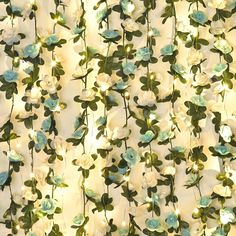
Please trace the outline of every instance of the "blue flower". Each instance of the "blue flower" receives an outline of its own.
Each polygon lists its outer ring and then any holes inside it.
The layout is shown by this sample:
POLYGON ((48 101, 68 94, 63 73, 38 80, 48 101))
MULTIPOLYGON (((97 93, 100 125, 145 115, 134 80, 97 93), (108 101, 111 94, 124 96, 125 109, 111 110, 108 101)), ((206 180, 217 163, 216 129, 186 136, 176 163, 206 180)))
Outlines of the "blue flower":
POLYGON ((42 122, 42 127, 43 131, 49 131, 50 128, 52 123, 51 117, 50 117, 46 119, 42 122))
POLYGON ((181 146, 176 146, 172 148, 172 151, 179 152, 179 153, 183 153, 185 150, 185 148, 181 146))
POLYGON ((189 228, 183 228, 181 232, 181 236, 191 236, 189 228))
POLYGON ((97 199, 99 199, 99 195, 91 189, 87 188, 86 187, 85 192, 86 196, 90 198, 97 199))
POLYGON ((15 13, 21 13, 22 12, 22 8, 21 8, 17 6, 12 5, 11 8, 12 12, 15 13))
POLYGON ((96 16, 97 23, 100 23, 105 17, 107 13, 107 8, 106 7, 101 10, 99 11, 98 12, 96 16))
POLYGON ((129 15, 132 13, 135 8, 135 6, 131 1, 127 0, 121 0, 120 3, 122 10, 124 14, 129 15))
POLYGON ((119 236, 127 236, 129 233, 129 228, 127 227, 120 227, 118 230, 119 236))
POLYGON ((127 167, 122 168, 118 167, 118 173, 122 175, 126 174, 128 169, 127 167))
POLYGON ((175 49, 175 46, 173 44, 169 44, 167 45, 162 48, 161 49, 161 55, 165 56, 169 55, 169 56, 173 54, 175 49))
POLYGON ((137 66, 132 62, 123 62, 122 64, 123 72, 125 75, 129 75, 134 74, 137 68, 137 66))
POLYGON ((177 229, 179 226, 178 216, 174 213, 169 213, 167 216, 166 220, 165 220, 167 224, 168 228, 172 228, 177 229))
POLYGON ((72 33, 76 35, 77 33, 77 35, 81 34, 84 30, 84 27, 80 27, 78 26, 74 28, 72 32, 72 33))
POLYGON ((106 117, 104 116, 100 116, 96 121, 96 125, 99 126, 105 125, 107 121, 106 117))
POLYGON ((32 70, 34 69, 33 66, 28 66, 28 67, 24 69, 24 71, 25 73, 29 74, 34 71, 32 70))
POLYGON ((108 29, 104 31, 103 32, 101 35, 105 38, 108 39, 113 39, 118 37, 119 36, 119 32, 115 30, 111 30, 108 29))
POLYGON ((196 22, 202 25, 204 25, 208 20, 208 19, 204 12, 202 11, 200 11, 194 10, 192 14, 190 16, 191 19, 196 22))
POLYGON ((59 103, 59 100, 57 99, 53 100, 55 99, 49 98, 48 99, 44 101, 44 106, 48 108, 52 111, 55 110, 59 103))
POLYGON ((6 82, 16 82, 18 78, 18 73, 12 70, 8 70, 4 72, 3 77, 6 82))
POLYGON ((205 208, 209 206, 211 204, 212 200, 210 196, 202 196, 197 202, 197 207, 201 208, 205 208))
POLYGON ((145 222, 145 224, 148 230, 153 232, 155 231, 160 233, 164 231, 164 229, 161 224, 160 220, 156 218, 151 218, 153 219, 147 219, 145 222))
POLYGON ((223 63, 218 63, 213 69, 213 73, 217 76, 221 76, 223 73, 228 67, 228 65, 223 63))
POLYGON ((8 172, 1 172, 0 175, 0 186, 3 186, 7 180, 8 178, 8 172))
POLYGON ((64 180, 63 177, 56 175, 54 176, 52 176, 51 179, 52 183, 57 186, 62 186, 60 185, 64 184, 64 180))
POLYGON ((217 146, 216 147, 215 145, 214 150, 220 154, 221 155, 226 155, 230 153, 230 151, 228 147, 227 146, 219 145, 217 146))
POLYGON ((42 201, 41 205, 41 209, 40 207, 41 212, 45 213, 46 214, 50 215, 54 214, 54 213, 56 209, 56 201, 53 199, 46 198, 42 201))
POLYGON ((126 160, 127 164, 131 167, 132 167, 139 163, 141 158, 140 157, 139 155, 133 148, 129 147, 123 155, 124 160, 126 160))
POLYGON ((141 135, 140 140, 142 143, 147 143, 151 142, 155 135, 151 130, 147 130, 145 134, 141 135))
POLYGON ((79 214, 73 218, 73 224, 78 225, 76 226, 80 226, 84 223, 85 219, 84 215, 80 213, 81 214, 79 214))
POLYGON ((203 96, 199 95, 195 95, 197 96, 193 96, 191 99, 191 102, 196 105, 202 107, 206 106, 206 102, 203 96))
POLYGON ((37 131, 35 139, 35 148, 38 150, 42 150, 47 144, 47 139, 45 135, 42 131, 37 131))
POLYGON ((171 131, 167 130, 168 131, 161 131, 158 133, 158 137, 157 138, 158 142, 163 142, 167 140, 168 139, 172 138, 174 135, 175 134, 171 131))
POLYGON ((222 228, 218 227, 212 234, 212 236, 226 236, 227 235, 225 231, 224 232, 224 228, 222 228))
POLYGON ((54 44, 58 43, 59 39, 57 35, 55 34, 51 34, 53 35, 50 35, 46 38, 44 42, 49 46, 54 44))
POLYGON ((85 133, 87 129, 86 126, 82 125, 84 126, 79 127, 72 135, 74 138, 78 139, 82 139, 83 138, 85 133))
POLYGON ((151 56, 151 52, 149 48, 148 47, 145 47, 138 49, 136 53, 137 60, 139 61, 143 60, 141 61, 149 61, 151 56))
POLYGON ((109 172, 109 176, 108 176, 110 180, 112 180, 114 182, 119 182, 120 181, 122 176, 118 173, 109 172))
POLYGON ((173 64, 171 67, 176 73, 182 76, 183 75, 186 73, 185 68, 183 65, 179 64, 173 64))
POLYGON ((24 159, 22 155, 16 152, 14 151, 16 150, 12 150, 7 152, 7 156, 10 162, 20 162, 24 160, 22 159, 24 159))
POLYGON ((151 36, 156 37, 160 37, 161 35, 160 36, 160 31, 156 28, 155 27, 151 27, 150 34, 151 36))
POLYGON ((29 57, 33 59, 37 57, 39 53, 40 49, 40 47, 38 45, 34 44, 30 44, 26 46, 23 50, 23 57, 25 58, 29 57))
POLYGON ((128 83, 124 81, 121 79, 116 83, 116 85, 115 86, 117 90, 123 90, 127 88, 128 87, 128 83))

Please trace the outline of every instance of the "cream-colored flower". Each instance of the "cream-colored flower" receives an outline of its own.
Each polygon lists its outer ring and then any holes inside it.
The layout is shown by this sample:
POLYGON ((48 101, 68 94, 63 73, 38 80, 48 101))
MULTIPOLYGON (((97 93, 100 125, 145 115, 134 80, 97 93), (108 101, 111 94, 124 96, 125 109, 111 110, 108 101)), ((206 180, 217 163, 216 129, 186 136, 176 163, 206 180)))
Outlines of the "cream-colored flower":
POLYGON ((145 183, 145 187, 152 187, 156 186, 157 182, 157 178, 156 173, 152 171, 153 172, 148 172, 144 174, 145 183))
POLYGON ((165 175, 169 175, 174 176, 176 173, 176 168, 172 166, 167 166, 162 169, 162 174, 165 175))
POLYGON ((218 35, 225 33, 226 31, 225 23, 221 20, 216 20, 218 21, 212 21, 210 26, 210 30, 211 34, 218 35))
POLYGON ((79 166, 84 169, 88 169, 94 164, 94 160, 91 155, 85 153, 83 154, 77 158, 76 162, 74 163, 78 166, 79 166))
POLYGON ((102 91, 104 91, 108 89, 113 86, 116 82, 116 79, 114 75, 110 76, 110 75, 103 73, 101 73, 97 75, 96 80, 97 84, 98 84, 102 91))
POLYGON ((208 2, 208 6, 213 8, 220 9, 224 9, 225 8, 227 4, 227 0, 211 0, 208 2))
POLYGON ((125 20, 122 24, 126 31, 131 32, 139 30, 139 26, 138 23, 136 23, 133 19, 129 18, 125 20))
POLYGON ((129 136, 130 130, 126 127, 115 127, 112 131, 111 139, 114 140, 119 139, 123 139, 129 136))
POLYGON ((215 40, 214 47, 216 48, 222 52, 223 54, 227 54, 231 52, 232 51, 232 47, 227 40, 221 38, 219 39, 216 41, 215 40))
POLYGON ((98 141, 98 149, 107 150, 111 150, 112 148, 112 147, 108 139, 104 136, 102 136, 98 141))
POLYGON ((188 55, 187 61, 189 65, 196 65, 200 63, 203 58, 203 56, 202 52, 193 48, 192 47, 188 55))
POLYGON ((27 90, 25 94, 26 97, 27 95, 27 103, 34 104, 36 104, 40 102, 41 98, 41 88, 35 86, 30 89, 32 90, 27 90))
POLYGON ((81 99, 79 100, 86 101, 93 101, 95 98, 96 92, 92 89, 83 89, 81 93, 79 98, 81 99))
POLYGON ((148 106, 150 107, 154 105, 156 101, 156 97, 154 93, 151 91, 142 91, 139 93, 138 100, 138 104, 141 106, 148 106))
POLYGON ((32 193, 32 192, 31 188, 25 188, 24 192, 23 193, 23 198, 29 201, 36 201, 38 196, 37 195, 36 193, 32 193))
POLYGON ((213 192, 223 197, 230 197, 232 193, 232 192, 229 186, 223 186, 222 184, 218 184, 213 187, 213 192))
POLYGON ((209 76, 205 73, 201 72, 203 73, 198 73, 195 78, 195 81, 192 82, 193 86, 204 86, 208 84, 209 84, 210 80, 209 82, 209 76))
POLYGON ((15 43, 19 42, 21 38, 20 37, 18 34, 17 29, 14 27, 6 27, 2 32, 0 36, 0 42, 1 40, 3 41, 7 44, 9 45, 13 45, 15 43))
POLYGON ((231 128, 229 126, 225 125, 221 125, 220 128, 219 133, 225 142, 229 142, 231 141, 232 133, 231 128))
POLYGON ((68 143, 63 139, 57 136, 56 137, 53 141, 52 143, 53 147, 56 151, 57 154, 63 156, 65 156, 67 149, 68 143))
POLYGON ((47 76, 44 76, 40 83, 40 85, 42 89, 47 91, 50 94, 56 93, 58 84, 58 81, 56 77, 54 77, 46 75, 47 76))

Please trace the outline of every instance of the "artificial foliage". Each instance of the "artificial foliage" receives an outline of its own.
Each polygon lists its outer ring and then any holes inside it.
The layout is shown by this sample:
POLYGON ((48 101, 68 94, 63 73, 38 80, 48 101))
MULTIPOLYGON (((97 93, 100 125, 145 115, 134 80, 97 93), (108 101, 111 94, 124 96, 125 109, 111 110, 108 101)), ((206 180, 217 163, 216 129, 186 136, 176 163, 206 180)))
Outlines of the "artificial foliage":
POLYGON ((0 89, 1 93, 0 156, 0 235, 55 236, 136 236, 140 235, 157 236, 224 236, 236 234, 236 138, 235 88, 236 70, 235 45, 236 31, 236 0, 123 0, 77 1, 73 0, 27 1, 0 0, 1 12, 0 44, 1 52, 0 89))

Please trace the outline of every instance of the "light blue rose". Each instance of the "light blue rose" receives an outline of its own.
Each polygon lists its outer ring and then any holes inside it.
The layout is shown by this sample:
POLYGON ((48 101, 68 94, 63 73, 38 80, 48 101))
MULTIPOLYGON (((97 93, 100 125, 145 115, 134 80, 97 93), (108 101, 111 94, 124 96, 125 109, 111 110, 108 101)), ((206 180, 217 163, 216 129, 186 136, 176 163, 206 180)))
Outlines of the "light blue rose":
POLYGON ((45 135, 42 131, 37 131, 35 141, 35 148, 38 150, 42 150, 47 144, 47 139, 45 135))
POLYGON ((181 236, 191 236, 190 231, 190 229, 188 228, 183 228, 181 232, 181 236))
POLYGON ((197 207, 201 208, 205 208, 209 206, 211 204, 212 200, 210 196, 202 196, 197 202, 197 207))
POLYGON ((107 29, 108 30, 103 31, 101 35, 105 38, 108 39, 113 39, 118 37, 119 36, 119 32, 115 30, 111 30, 107 29))
POLYGON ((23 50, 23 57, 25 58, 29 57, 33 59, 37 57, 39 53, 40 49, 40 47, 35 44, 30 44, 26 46, 23 50))
POLYGON ((138 61, 149 61, 151 57, 151 52, 149 48, 148 47, 145 47, 138 49, 136 53, 136 57, 138 61))
POLYGON ((53 35, 50 35, 46 38, 44 42, 47 43, 45 44, 49 46, 57 43, 58 43, 59 39, 57 35, 55 34, 51 34, 53 35))
POLYGON ((114 182, 119 182, 120 181, 122 176, 118 173, 114 173, 110 172, 109 175, 109 179, 113 181, 114 182))
POLYGON ((116 84, 115 86, 117 90, 123 90, 127 88, 128 88, 128 83, 120 79, 116 84))
POLYGON ((55 214, 54 213, 56 209, 57 202, 53 199, 46 198, 42 201, 40 209, 41 211, 42 212, 49 215, 55 214))
POLYGON ((118 167, 118 173, 122 175, 126 174, 128 169, 127 167, 122 168, 118 167))
POLYGON ((160 32, 157 28, 153 27, 151 27, 150 33, 151 31, 151 36, 156 37, 160 37, 161 36, 160 32))
POLYGON ((96 125, 99 126, 105 125, 107 121, 106 117, 104 116, 100 116, 96 121, 96 125))
POLYGON ((217 76, 221 76, 226 69, 227 71, 228 65, 223 63, 218 63, 218 64, 214 66, 213 71, 213 73, 217 76))
POLYGON ((129 15, 131 14, 135 7, 133 3, 131 1, 127 0, 121 0, 120 3, 122 10, 124 14, 129 15))
POLYGON ((79 214, 73 218, 73 224, 77 225, 78 226, 84 225, 83 224, 85 220, 85 219, 84 215, 80 213, 81 214, 79 214))
POLYGON ((171 67, 176 73, 182 76, 186 73, 185 67, 183 65, 179 64, 173 64, 171 67))
POLYGON ((43 119, 42 126, 42 130, 45 131, 49 131, 50 128, 52 123, 51 117, 48 118, 44 120, 43 119))
POLYGON ((172 148, 173 151, 181 153, 185 152, 185 148, 181 146, 176 146, 172 148))
POLYGON ((190 173, 188 180, 187 179, 186 184, 190 185, 196 182, 198 178, 198 175, 193 173, 190 173))
POLYGON ((16 72, 12 70, 8 70, 4 72, 3 77, 5 81, 10 83, 11 82, 16 82, 18 79, 19 74, 16 72))
POLYGON ((172 228, 177 229, 179 226, 178 216, 174 213, 169 213, 167 216, 166 220, 165 220, 167 224, 168 228, 172 228))
POLYGON ((0 186, 3 186, 7 180, 8 178, 8 172, 1 172, 0 175, 0 186))
POLYGON ((155 135, 151 130, 147 130, 145 134, 141 135, 140 140, 142 143, 147 143, 151 142, 155 135))
POLYGON ((129 228, 127 227, 120 227, 118 230, 119 236, 127 236, 129 233, 129 228))
POLYGON ((34 71, 32 70, 34 69, 33 66, 28 66, 28 67, 24 69, 24 71, 25 73, 29 74, 34 71))
POLYGON ((17 6, 12 5, 11 8, 12 12, 15 13, 21 13, 22 12, 22 8, 21 8, 17 6))
POLYGON ((51 111, 55 110, 59 103, 59 101, 60 100, 56 99, 49 98, 44 101, 44 106, 51 110, 51 111))
POLYGON ((78 26, 74 28, 72 32, 74 35, 78 35, 82 33, 84 31, 84 27, 80 27, 78 26))
POLYGON ((191 19, 196 22, 202 25, 204 25, 208 20, 208 19, 204 12, 202 11, 200 11, 194 10, 192 14, 190 16, 191 19))
POLYGON ((123 155, 124 160, 126 160, 127 164, 131 167, 132 167, 139 163, 141 159, 139 155, 133 148, 129 147, 123 155))
POLYGON ((220 154, 222 155, 226 155, 230 153, 230 151, 228 147, 226 146, 220 145, 218 145, 214 147, 214 150, 220 154))
POLYGON ((86 196, 90 197, 88 198, 99 199, 99 195, 91 189, 89 188, 85 188, 85 192, 86 196))
POLYGON ((80 127, 75 131, 74 132, 72 135, 74 138, 78 139, 82 139, 86 131, 86 126, 82 126, 80 127))
POLYGON ((166 56, 168 56, 173 55, 175 48, 176 47, 172 44, 169 44, 167 45, 162 48, 161 49, 161 55, 166 56))
POLYGON ((103 10, 98 11, 96 17, 97 23, 101 23, 101 22, 105 17, 107 13, 107 8, 106 7, 102 9, 103 10))
POLYGON ((165 131, 161 131, 158 133, 158 137, 157 138, 158 142, 163 142, 173 137, 173 132, 169 130, 165 131))
POLYGON ((137 68, 137 66, 132 62, 123 62, 122 64, 123 72, 125 75, 129 75, 134 74, 137 68))
POLYGON ((212 236, 226 236, 227 235, 225 231, 224 232, 224 228, 222 228, 218 227, 212 234, 212 236))
POLYGON ((64 182, 64 180, 62 176, 54 175, 56 176, 52 176, 51 179, 52 183, 57 186, 59 186, 63 184, 64 182))
POLYGON ((202 107, 206 106, 206 102, 203 96, 199 95, 195 95, 197 96, 193 96, 191 99, 191 102, 196 105, 202 107))
POLYGON ((7 155, 8 158, 10 162, 20 162, 24 160, 23 156, 22 155, 18 153, 13 150, 12 150, 8 152, 7 155))
POLYGON ((156 218, 151 218, 153 219, 147 219, 145 222, 146 228, 150 231, 154 232, 155 231, 160 233, 164 231, 164 229, 161 224, 160 220, 156 218))

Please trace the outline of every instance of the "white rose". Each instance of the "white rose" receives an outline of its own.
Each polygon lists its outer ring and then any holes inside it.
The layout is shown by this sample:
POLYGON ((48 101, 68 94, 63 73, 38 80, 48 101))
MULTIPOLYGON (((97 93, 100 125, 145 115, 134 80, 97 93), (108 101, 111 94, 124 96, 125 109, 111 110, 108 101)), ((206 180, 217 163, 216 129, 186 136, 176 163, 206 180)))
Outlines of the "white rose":
POLYGON ((88 169, 94 164, 94 160, 91 155, 87 154, 83 153, 85 154, 83 154, 77 159, 75 164, 78 166, 82 167, 84 169, 88 169))
POLYGON ((174 176, 176 173, 176 168, 172 166, 167 166, 162 169, 162 174, 165 175, 169 175, 174 176))
POLYGON ((27 95, 27 103, 36 104, 40 102, 41 96, 41 88, 37 87, 32 87, 31 90, 27 90, 25 94, 26 97, 27 95))
POLYGON ((130 132, 130 130, 126 127, 115 127, 112 132, 112 136, 111 139, 114 140, 119 139, 123 139, 127 137, 128 137, 128 136, 130 132))
POLYGON ((112 147, 108 139, 104 136, 100 138, 98 142, 98 149, 109 150, 113 149, 112 148, 112 147))
POLYGON ((222 224, 226 224, 234 222, 235 218, 235 215, 231 209, 225 208, 224 209, 220 209, 220 220, 222 224))
POLYGON ((146 172, 144 176, 145 180, 145 184, 146 186, 144 187, 152 187, 156 186, 157 182, 157 177, 155 172, 147 172, 147 174, 146 172))
POLYGON ((221 125, 220 128, 219 133, 225 142, 230 142, 231 140, 232 132, 230 127, 226 125, 221 125))
POLYGON ((203 73, 198 73, 195 78, 195 81, 192 82, 193 86, 204 86, 208 84, 209 84, 209 78, 207 74, 202 72, 203 73))
POLYGON ((200 63, 203 58, 203 56, 202 52, 193 48, 192 48, 189 53, 188 56, 187 61, 189 65, 196 65, 200 63))
POLYGON ((154 105, 156 101, 156 97, 154 93, 151 91, 142 91, 139 93, 138 104, 141 106, 148 106, 150 107, 154 105))
POLYGON ((108 89, 114 85, 116 81, 114 80, 114 76, 108 76, 110 75, 103 73, 101 73, 97 75, 96 80, 97 83, 101 89, 102 90, 104 91, 108 89))
POLYGON ((211 0, 208 2, 208 6, 214 8, 220 9, 224 9, 225 8, 227 4, 227 0, 211 0))
POLYGON ((145 5, 144 7, 143 1, 137 0, 133 0, 134 5, 134 9, 131 14, 131 16, 135 19, 139 18, 146 10, 145 5))
POLYGON ((24 198, 29 201, 36 201, 38 196, 37 195, 36 193, 32 193, 31 189, 30 188, 26 188, 23 193, 23 198, 24 198))
POLYGON ((139 30, 139 26, 133 19, 129 18, 125 20, 122 24, 126 31, 131 32, 139 30))
POLYGON ((94 90, 92 89, 83 89, 81 93, 79 98, 81 99, 79 100, 86 101, 93 101, 95 98, 95 94, 96 94, 94 90))
POLYGON ((48 169, 47 167, 41 167, 40 169, 36 169, 34 172, 35 178, 36 179, 38 183, 37 184, 40 188, 44 187, 46 184, 45 179, 47 175, 48 169))
POLYGON ((53 147, 56 151, 57 154, 63 156, 65 156, 67 149, 67 142, 63 139, 57 136, 53 141, 52 143, 53 147))
POLYGON ((50 94, 56 93, 58 84, 57 78, 55 77, 48 76, 44 76, 41 82, 40 81, 40 85, 42 89, 47 91, 50 94))
POLYGON ((226 54, 231 52, 232 51, 232 47, 227 40, 220 38, 222 39, 217 39, 219 40, 215 41, 214 46, 216 48, 222 52, 222 53, 226 54))
POLYGON ((229 186, 224 186, 220 184, 216 185, 213 187, 213 192, 223 197, 230 197, 232 193, 231 188, 230 190, 229 186))
POLYGON ((211 24, 210 28, 210 32, 215 35, 218 35, 222 34, 226 32, 225 24, 222 20, 218 20, 216 21, 212 21, 211 24))
POLYGON ((0 36, 0 40, 2 40, 8 45, 13 45, 15 43, 19 42, 21 38, 20 37, 18 34, 18 33, 15 27, 8 27, 4 29, 3 28, 2 34, 0 36))

